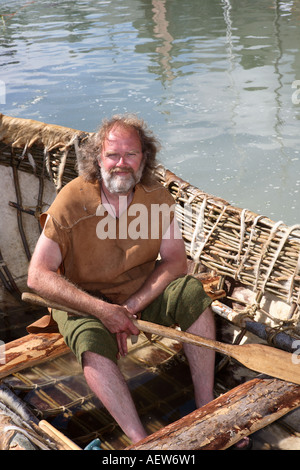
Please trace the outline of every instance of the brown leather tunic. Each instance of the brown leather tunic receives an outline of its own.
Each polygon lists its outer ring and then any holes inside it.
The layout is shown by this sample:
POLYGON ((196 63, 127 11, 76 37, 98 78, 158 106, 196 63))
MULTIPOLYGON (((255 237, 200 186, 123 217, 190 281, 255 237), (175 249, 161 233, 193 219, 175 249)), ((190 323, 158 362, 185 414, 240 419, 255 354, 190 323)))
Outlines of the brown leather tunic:
POLYGON ((82 178, 78 177, 70 182, 62 189, 49 209, 41 217, 41 223, 44 228, 45 235, 59 244, 63 259, 62 272, 66 278, 86 291, 100 293, 115 303, 121 303, 142 286, 144 282, 154 268, 158 255, 163 234, 174 217, 174 200, 167 190, 157 182, 148 188, 139 183, 135 189, 133 200, 125 212, 119 218, 115 218, 106 211, 101 201, 100 185, 87 182, 82 178), (163 209, 159 216, 159 208, 163 209))

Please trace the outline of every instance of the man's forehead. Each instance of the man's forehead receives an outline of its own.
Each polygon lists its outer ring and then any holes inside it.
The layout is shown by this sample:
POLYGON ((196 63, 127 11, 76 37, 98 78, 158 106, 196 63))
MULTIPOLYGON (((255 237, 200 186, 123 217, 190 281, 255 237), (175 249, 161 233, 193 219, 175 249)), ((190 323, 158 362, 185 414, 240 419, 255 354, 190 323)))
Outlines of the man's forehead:
POLYGON ((138 132, 133 128, 126 128, 118 127, 110 130, 106 136, 104 142, 106 144, 113 144, 120 141, 124 141, 129 140, 136 143, 137 144, 141 144, 140 138, 138 132))

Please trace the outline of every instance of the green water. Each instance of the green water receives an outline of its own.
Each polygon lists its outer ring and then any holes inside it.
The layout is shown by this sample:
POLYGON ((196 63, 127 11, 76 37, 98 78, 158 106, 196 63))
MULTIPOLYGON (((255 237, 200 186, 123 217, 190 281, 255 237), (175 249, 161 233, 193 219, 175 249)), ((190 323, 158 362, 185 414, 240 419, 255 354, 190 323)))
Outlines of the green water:
POLYGON ((0 1, 0 109, 2 113, 18 117, 35 119, 93 132, 103 118, 114 113, 137 112, 146 120, 162 142, 161 161, 180 176, 209 193, 220 196, 234 204, 291 224, 300 223, 299 205, 300 175, 299 134, 300 102, 300 23, 300 1, 242 0, 119 0, 42 1, 13 0, 9 2, 0 1))

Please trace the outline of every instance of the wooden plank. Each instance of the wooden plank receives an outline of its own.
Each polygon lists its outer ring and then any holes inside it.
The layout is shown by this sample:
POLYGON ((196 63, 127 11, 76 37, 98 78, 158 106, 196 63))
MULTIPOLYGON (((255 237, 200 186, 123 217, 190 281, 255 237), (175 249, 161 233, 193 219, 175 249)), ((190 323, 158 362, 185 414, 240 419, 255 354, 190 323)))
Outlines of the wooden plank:
POLYGON ((30 334, 15 340, 5 345, 4 364, 0 366, 0 379, 26 368, 42 363, 46 361, 63 355, 69 352, 70 350, 66 345, 62 337, 59 333, 42 333, 38 334, 30 334))
POLYGON ((249 435, 275 421, 290 411, 300 406, 300 386, 276 379, 268 379, 256 378, 233 389, 204 406, 179 420, 154 433, 138 443, 126 448, 129 450, 224 450, 236 443, 243 437, 249 435))

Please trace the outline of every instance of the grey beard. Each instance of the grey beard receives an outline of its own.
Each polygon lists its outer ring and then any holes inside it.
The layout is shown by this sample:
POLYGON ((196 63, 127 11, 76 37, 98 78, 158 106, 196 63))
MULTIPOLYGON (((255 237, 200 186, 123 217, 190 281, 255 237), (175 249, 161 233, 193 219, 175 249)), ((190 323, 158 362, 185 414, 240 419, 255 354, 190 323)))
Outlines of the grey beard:
POLYGON ((107 171, 101 167, 100 168, 101 177, 103 182, 105 186, 111 193, 126 194, 134 188, 136 184, 140 182, 143 172, 145 164, 142 162, 139 169, 136 173, 130 172, 125 176, 120 176, 116 173, 107 171))

